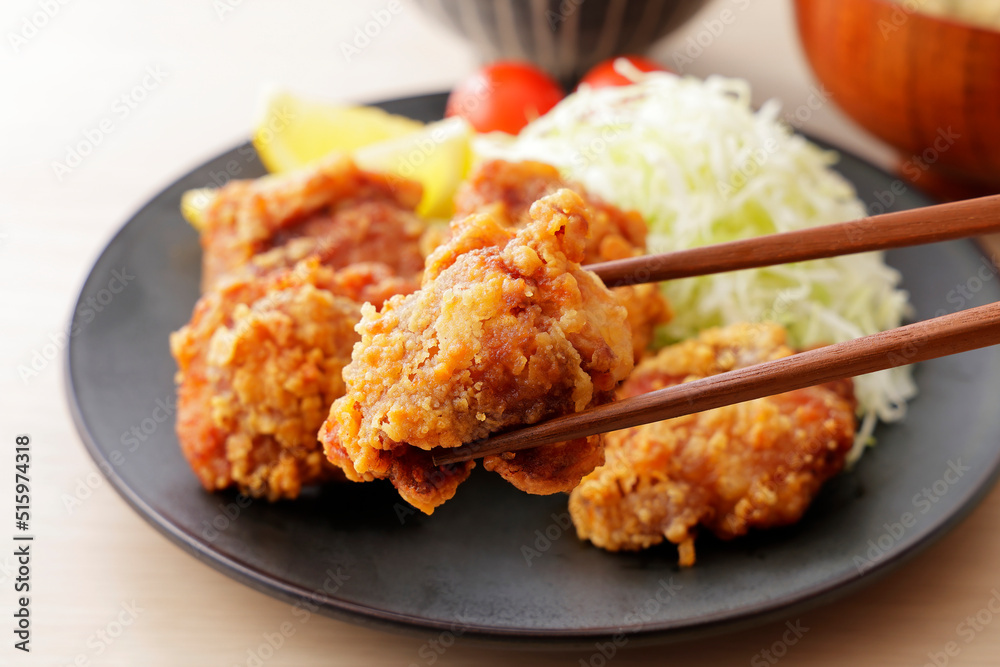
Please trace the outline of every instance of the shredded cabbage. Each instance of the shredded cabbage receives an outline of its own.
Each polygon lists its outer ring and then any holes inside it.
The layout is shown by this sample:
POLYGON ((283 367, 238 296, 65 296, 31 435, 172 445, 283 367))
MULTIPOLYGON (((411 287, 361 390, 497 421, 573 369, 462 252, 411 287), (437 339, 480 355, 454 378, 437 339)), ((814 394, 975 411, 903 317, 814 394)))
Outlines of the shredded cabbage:
MULTIPOLYGON (((770 101, 754 114, 747 82, 713 76, 705 81, 666 74, 630 72, 636 85, 579 90, 523 129, 516 138, 489 134, 474 141, 477 158, 532 159, 554 164, 569 178, 617 206, 639 210, 650 226, 649 252, 663 252, 862 218, 866 212, 851 185, 831 168, 837 157, 796 134, 779 119, 779 103, 770 101)), ((660 345, 693 336, 704 328, 744 321, 776 320, 788 329, 791 345, 802 348, 846 340, 898 326, 908 309, 908 295, 899 288, 900 274, 886 265, 878 252, 666 282, 661 287, 674 307, 675 318, 658 333, 660 345)), ((852 463, 869 443, 877 420, 896 421, 905 415, 906 401, 917 393, 908 366, 856 378, 861 427, 849 459, 852 463)))

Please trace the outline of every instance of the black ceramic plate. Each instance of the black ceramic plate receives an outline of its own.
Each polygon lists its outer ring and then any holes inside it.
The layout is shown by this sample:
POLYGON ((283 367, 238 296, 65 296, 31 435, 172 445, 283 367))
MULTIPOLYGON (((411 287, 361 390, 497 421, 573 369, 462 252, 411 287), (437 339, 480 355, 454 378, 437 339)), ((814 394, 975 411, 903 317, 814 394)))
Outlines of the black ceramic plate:
MULTIPOLYGON (((702 539, 695 568, 678 570, 676 549, 668 545, 637 554, 608 554, 579 541, 565 523, 566 498, 526 496, 481 468, 433 517, 403 513, 395 491, 385 483, 332 485, 293 502, 237 504, 237 495, 204 493, 178 450, 173 428, 174 364, 168 350, 168 334, 185 323, 198 296, 200 251, 197 236, 177 212, 182 192, 237 177, 253 177, 264 172, 251 147, 243 146, 206 163, 164 190, 130 220, 104 250, 83 287, 68 356, 68 394, 74 417, 88 450, 123 497, 154 526, 198 558, 238 580, 292 603, 305 599, 333 617, 406 629, 459 629, 466 637, 580 643, 627 632, 637 639, 679 639, 791 613, 789 607, 815 604, 870 580, 942 535, 966 514, 988 490, 1000 464, 1000 420, 995 404, 1000 391, 1000 347, 924 363, 915 372, 921 391, 905 421, 878 429, 878 443, 854 469, 829 482, 800 524, 727 543, 702 539), (102 309, 88 318, 88 297, 102 309)), ((919 318, 1000 299, 1000 287, 985 256, 969 241, 891 252, 888 261, 902 272, 919 318), (964 301, 959 286, 975 297, 964 301)), ((913 192, 900 193, 889 175, 845 154, 838 166, 866 200, 895 198, 894 209, 922 206, 930 202, 913 192)), ((387 109, 425 120, 441 117, 445 97, 437 95, 385 103, 387 109)))

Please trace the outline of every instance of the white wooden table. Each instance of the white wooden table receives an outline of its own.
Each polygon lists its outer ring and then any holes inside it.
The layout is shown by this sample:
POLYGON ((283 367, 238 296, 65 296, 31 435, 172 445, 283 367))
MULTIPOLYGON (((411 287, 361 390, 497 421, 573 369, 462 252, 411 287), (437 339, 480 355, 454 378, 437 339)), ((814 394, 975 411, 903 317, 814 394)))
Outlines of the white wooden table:
MULTIPOLYGON (((426 20, 410 3, 349 63, 340 48, 384 1, 262 0, 5 0, 0 11, 0 134, 0 304, 0 438, 3 470, 11 470, 15 434, 29 432, 33 438, 32 489, 34 547, 31 576, 32 654, 13 650, 14 558, 5 546, 0 556, 0 665, 245 665, 290 616, 290 607, 233 581, 182 552, 137 516, 97 473, 70 421, 64 396, 61 332, 86 272, 109 238, 136 208, 181 173, 249 136, 262 83, 275 83, 300 92, 339 100, 364 101, 446 89, 476 65, 466 44, 426 20), (68 152, 86 139, 95 146, 75 159, 68 152), (17 370, 34 362, 38 374, 24 377, 17 370)), ((789 620, 809 629, 780 659, 790 665, 924 665, 936 654, 940 665, 987 665, 1000 661, 1000 616, 967 638, 958 625, 984 609, 1000 586, 1000 491, 994 491, 966 522, 926 554, 856 595, 789 620)), ((656 53, 667 60, 726 6, 745 6, 686 70, 701 75, 715 72, 750 78, 757 102, 776 95, 792 110, 808 103, 813 84, 795 38, 788 2, 718 0, 656 53)), ((262 663, 268 665, 427 665, 422 641, 313 616, 262 663)), ((772 664, 762 652, 782 640, 786 625, 778 622, 748 631, 689 644, 620 651, 613 664, 772 664)), ((804 128, 885 165, 892 155, 827 104, 810 113, 804 128)), ((577 665, 588 653, 510 654, 461 645, 448 649, 437 664, 577 665)), ((0 506, 7 517, 13 481, 7 471, 0 475, 0 506)))

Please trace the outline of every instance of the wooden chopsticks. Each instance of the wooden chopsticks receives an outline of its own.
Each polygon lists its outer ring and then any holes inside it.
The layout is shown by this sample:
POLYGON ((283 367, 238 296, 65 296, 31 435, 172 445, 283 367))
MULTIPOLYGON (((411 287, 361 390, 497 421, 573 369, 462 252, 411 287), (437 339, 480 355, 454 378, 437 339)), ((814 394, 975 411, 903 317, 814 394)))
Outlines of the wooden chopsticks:
POLYGON ((530 448, 654 422, 859 375, 994 345, 1000 343, 1000 306, 999 302, 939 317, 871 335, 654 391, 494 436, 459 448, 433 450, 434 465, 457 463, 488 455, 530 448))
MULTIPOLYGON (((914 363, 1000 343, 1000 302, 964 311, 683 384, 493 436, 459 448, 434 450, 433 459, 436 465, 455 463, 493 454, 524 449, 653 422, 907 364, 914 363)), ((879 215, 848 222, 662 254, 642 256, 586 266, 611 287, 666 280, 943 241, 1000 232, 1000 194, 987 197, 879 215)))
POLYGON ((873 216, 849 222, 769 235, 668 253, 649 255, 589 265, 585 268, 596 273, 608 287, 660 281, 872 251, 919 245, 1000 232, 1000 194, 975 199, 873 216))

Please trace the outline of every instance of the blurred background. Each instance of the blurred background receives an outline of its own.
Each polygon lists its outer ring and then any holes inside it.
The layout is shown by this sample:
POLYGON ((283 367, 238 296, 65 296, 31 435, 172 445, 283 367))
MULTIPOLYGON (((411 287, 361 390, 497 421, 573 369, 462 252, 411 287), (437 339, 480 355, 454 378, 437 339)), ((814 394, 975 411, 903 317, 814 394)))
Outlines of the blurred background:
MULTIPOLYGON (((253 664, 249 651, 288 616, 288 607, 200 564, 144 523, 98 476, 66 414, 60 358, 26 386, 13 369, 64 325, 86 272, 106 242, 138 207, 188 169, 249 138, 260 111, 261 92, 268 84, 320 99, 359 103, 449 89, 490 55, 503 54, 503 35, 470 30, 473 0, 266 1, 262 0, 6 0, 0 10, 0 88, 5 92, 0 109, 0 272, 2 279, 0 397, 3 442, 28 429, 37 444, 35 514, 40 540, 34 568, 35 653, 26 657, 0 645, 0 664, 135 665, 211 665, 253 664), (115 642, 98 643, 93 635, 129 605, 142 609, 115 642), (66 171, 68 153, 84 138, 94 147, 66 171), (392 5, 391 19, 367 36, 363 28, 392 5), (87 503, 68 510, 64 499, 87 489, 87 503)), ((995 185, 1000 106, 991 87, 974 87, 974 80, 1000 85, 997 32, 930 20, 884 1, 707 0, 641 19, 635 45, 653 41, 659 30, 673 31, 648 54, 680 74, 736 76, 752 82, 755 104, 778 97, 793 125, 891 170, 934 144, 933 128, 951 124, 969 141, 970 158, 950 173, 978 192, 995 185), (808 57, 797 36, 796 3, 809 41, 808 57), (939 114, 931 101, 949 99, 938 83, 957 93, 939 114), (850 31, 860 18, 868 32, 850 31)), ((995 554, 976 548, 975 537, 1000 521, 997 491, 945 542, 872 588, 802 617, 814 631, 793 651, 795 664, 921 664, 954 634, 955 624, 982 605, 980 593, 1000 584, 995 554)), ((304 625, 266 665, 366 664, 391 665, 431 664, 418 652, 424 642, 317 617, 304 625)), ((614 658, 618 665, 709 660, 753 664, 763 645, 783 632, 781 623, 684 646, 631 650, 614 658)), ((459 645, 441 658, 441 664, 580 664, 572 652, 528 658, 459 645)), ((1000 647, 1000 621, 948 664, 990 664, 1000 647)), ((10 618, 10 559, 0 558, 0 616, 10 618)), ((564 81, 581 71, 560 61, 557 46, 538 51, 564 81)), ((511 27, 520 21, 511 2, 500 21, 511 27)), ((567 15, 577 16, 582 0, 565 0, 567 15)), ((961 196, 950 182, 941 191, 961 196)))

